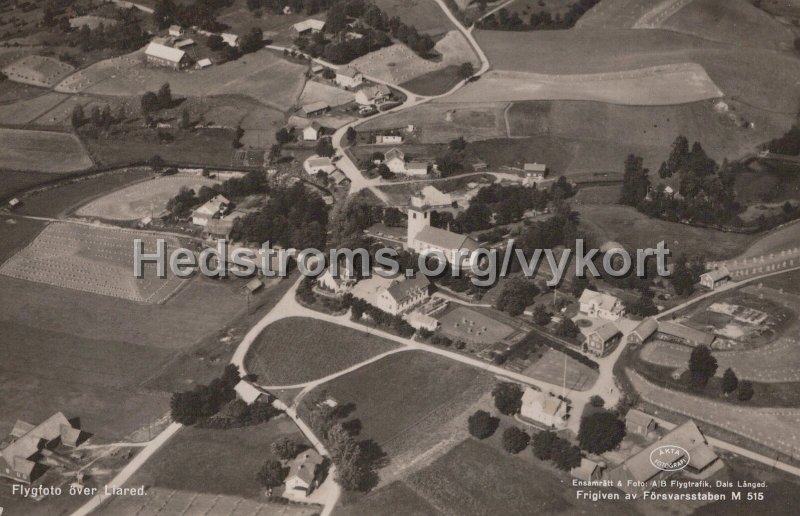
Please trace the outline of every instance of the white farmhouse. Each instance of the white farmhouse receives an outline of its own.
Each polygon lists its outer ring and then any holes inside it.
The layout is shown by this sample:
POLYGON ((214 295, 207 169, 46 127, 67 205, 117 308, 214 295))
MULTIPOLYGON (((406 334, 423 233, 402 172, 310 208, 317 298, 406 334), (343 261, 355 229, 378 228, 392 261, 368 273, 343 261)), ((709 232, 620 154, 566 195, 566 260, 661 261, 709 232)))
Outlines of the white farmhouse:
POLYGON ((624 315, 625 311, 622 301, 614 296, 607 294, 594 291, 590 289, 584 289, 579 300, 580 306, 580 311, 588 316, 611 321, 615 321, 624 315))
POLYGON ((540 392, 529 387, 523 392, 520 414, 522 417, 539 423, 545 426, 558 429, 564 428, 566 425, 567 404, 562 400, 548 393, 540 392))
POLYGON ((336 70, 335 83, 342 87, 351 89, 356 88, 362 84, 364 80, 362 73, 350 66, 346 66, 336 70))
POLYGON ((192 212, 192 224, 205 227, 213 218, 226 212, 230 203, 228 199, 221 195, 217 195, 192 212))
POLYGON ((406 279, 399 279, 392 281, 389 287, 378 292, 377 299, 377 307, 382 310, 393 315, 397 315, 428 300, 430 295, 429 290, 430 282, 424 275, 420 274, 412 278, 406 279))

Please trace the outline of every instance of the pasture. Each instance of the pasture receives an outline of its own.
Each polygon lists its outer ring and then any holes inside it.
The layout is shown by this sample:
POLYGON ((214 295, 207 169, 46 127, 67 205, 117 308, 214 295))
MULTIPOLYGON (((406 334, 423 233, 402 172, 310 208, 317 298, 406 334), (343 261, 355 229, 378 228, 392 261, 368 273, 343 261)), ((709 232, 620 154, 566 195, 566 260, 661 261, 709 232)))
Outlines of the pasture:
MULTIPOLYGON (((150 233, 126 231, 58 222, 47 226, 34 241, 0 266, 0 274, 19 279, 145 303, 160 303, 166 301, 185 281, 171 275, 164 279, 156 277, 156 266, 153 262, 145 265, 143 279, 134 279, 131 260, 134 239, 142 239, 146 253, 155 253, 157 237, 150 233)), ((164 237, 167 243, 167 254, 181 245, 175 237, 164 237)))
POLYGON ((416 27, 419 32, 428 34, 434 37, 443 35, 454 28, 451 22, 436 2, 432 0, 375 0, 374 3, 385 12, 388 17, 398 16, 404 23, 416 27))
POLYGON ((270 444, 286 436, 301 445, 309 446, 308 442, 288 416, 280 415, 263 424, 241 428, 222 429, 184 428, 153 456, 133 477, 130 485, 147 485, 162 489, 231 496, 263 502, 267 501, 263 494, 263 487, 259 486, 256 474, 264 462, 271 457, 270 444))
POLYGON ((475 82, 455 93, 449 100, 456 102, 476 102, 542 100, 574 100, 604 102, 627 105, 665 105, 680 104, 724 96, 700 66, 692 63, 675 64, 613 72, 590 74, 550 75, 515 71, 491 71, 475 82))
MULTIPOLYGON (((423 515, 457 514, 498 514, 511 515, 544 514, 584 514, 596 509, 596 502, 576 499, 574 489, 563 487, 572 483, 569 476, 554 469, 544 462, 540 461, 527 449, 514 456, 502 450, 496 437, 499 431, 486 442, 468 438, 429 465, 403 479, 376 490, 352 504, 342 506, 341 513, 350 516, 365 514, 379 516, 395 514, 400 506, 406 513, 423 515)), ((606 510, 619 515, 639 514, 632 504, 607 501, 606 510)))
POLYGON ((608 149, 603 154, 617 156, 613 168, 621 170, 627 153, 634 152, 644 157, 646 166, 654 171, 669 154, 671 144, 677 135, 684 135, 691 141, 699 141, 712 158, 721 162, 724 157, 731 159, 754 150, 765 136, 782 134, 790 120, 789 116, 768 115, 735 102, 730 102, 731 110, 754 122, 758 130, 740 127, 713 109, 714 101, 710 100, 670 106, 628 106, 597 102, 554 101, 515 102, 506 113, 511 136, 551 136, 570 139, 587 144, 602 142, 608 149))
POLYGON ((49 92, 38 96, 9 103, 0 105, 0 124, 9 125, 19 125, 31 123, 55 108, 69 98, 67 95, 49 92))
POLYGON ((660 28, 693 35, 705 39, 743 46, 756 46, 780 50, 788 50, 793 46, 794 35, 791 28, 746 0, 692 0, 659 24, 660 28))
POLYGON ((92 201, 78 209, 75 214, 82 217, 94 217, 106 220, 119 221, 137 220, 150 215, 157 215, 166 209, 167 202, 183 188, 193 189, 196 193, 203 186, 214 186, 218 181, 197 175, 176 175, 164 177, 155 177, 148 181, 143 181, 110 193, 92 201))
POLYGON ((396 343, 373 335, 322 321, 316 321, 307 318, 293 317, 280 320, 268 326, 259 336, 250 351, 246 359, 247 370, 257 376, 258 383, 264 385, 293 385, 318 379, 347 368, 372 357, 399 347, 396 343))
POLYGON ((709 259, 723 259, 735 257, 742 253, 754 239, 753 235, 730 233, 649 218, 631 207, 608 205, 580 205, 575 207, 580 216, 581 226, 594 238, 593 242, 615 241, 630 249, 654 247, 663 239, 673 258, 684 252, 689 256, 702 255, 709 259))
POLYGON ((57 85, 55 90, 68 93, 86 93, 113 96, 139 96, 148 91, 156 91, 165 81, 170 84, 173 95, 180 96, 243 95, 251 97, 268 106, 284 111, 295 104, 304 87, 306 66, 293 63, 268 50, 261 50, 235 60, 201 70, 177 71, 144 65, 142 50, 130 54, 97 63, 72 75, 57 85))
POLYGON ((28 55, 2 68, 2 72, 6 75, 9 80, 31 85, 49 88, 53 86, 69 75, 74 71, 74 67, 55 58, 45 56, 33 55, 28 55))
MULTIPOLYGON (((168 412, 169 394, 176 384, 149 386, 150 377, 157 377, 173 358, 207 336, 213 334, 247 308, 240 291, 244 281, 224 282, 196 278, 164 305, 144 304, 0 276, 0 328, 6 337, 0 343, 4 359, 0 367, 4 395, 0 408, 0 433, 7 433, 18 418, 38 422, 59 409, 71 417, 81 417, 84 427, 95 434, 99 442, 123 439, 168 412), (198 306, 214 306, 198 317, 198 306)), ((222 365, 210 359, 205 365, 215 368, 217 376, 222 365)))
POLYGON ((16 170, 29 170, 52 173, 61 173, 72 172, 86 169, 92 166, 92 161, 75 135, 68 133, 37 131, 4 128, 0 128, 0 140, 4 143, 0 148, 0 167, 16 170))
MULTIPOLYGON (((756 257, 791 249, 798 247, 800 240, 800 221, 795 221, 786 224, 776 229, 771 231, 754 241, 741 256, 741 258, 756 257)), ((782 275, 777 278, 785 277, 782 275)))
MULTIPOLYGON (((348 416, 360 423, 359 439, 372 439, 389 455, 391 469, 399 469, 416 461, 421 454, 452 439, 456 430, 448 424, 491 388, 493 378, 481 370, 422 351, 410 351, 392 355, 318 387, 331 395, 342 404, 353 404, 354 410, 348 416)), ((466 429, 459 427, 458 431, 463 433, 466 429)))
POLYGON ((727 97, 768 113, 795 115, 798 108, 798 98, 791 85, 800 71, 800 62, 788 53, 753 47, 732 46, 674 32, 661 30, 570 30, 564 31, 504 32, 496 31, 476 31, 476 37, 492 63, 494 69, 545 74, 578 74, 601 73, 684 63, 695 63, 703 68, 713 82, 727 97), (517 52, 507 52, 508 48, 516 48, 517 52))

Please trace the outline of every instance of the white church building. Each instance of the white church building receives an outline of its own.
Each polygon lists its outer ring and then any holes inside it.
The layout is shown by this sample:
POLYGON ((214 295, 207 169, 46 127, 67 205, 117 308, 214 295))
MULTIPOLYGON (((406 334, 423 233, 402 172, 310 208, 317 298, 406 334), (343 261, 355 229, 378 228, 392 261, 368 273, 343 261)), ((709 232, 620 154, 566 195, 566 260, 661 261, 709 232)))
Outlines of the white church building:
POLYGON ((408 226, 406 248, 420 254, 436 252, 442 253, 451 265, 459 265, 468 260, 470 253, 478 249, 478 242, 468 236, 431 226, 430 215, 432 210, 423 197, 412 197, 408 212, 408 226))

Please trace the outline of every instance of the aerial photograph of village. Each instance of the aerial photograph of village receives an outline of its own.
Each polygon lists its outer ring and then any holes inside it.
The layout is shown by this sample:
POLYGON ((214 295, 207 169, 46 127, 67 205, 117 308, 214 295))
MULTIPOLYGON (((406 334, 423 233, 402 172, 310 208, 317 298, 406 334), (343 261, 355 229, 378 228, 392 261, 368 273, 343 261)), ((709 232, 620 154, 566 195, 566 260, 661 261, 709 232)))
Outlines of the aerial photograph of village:
POLYGON ((800 506, 800 0, 0 0, 0 515, 320 516, 625 515, 647 516, 794 515, 800 506))

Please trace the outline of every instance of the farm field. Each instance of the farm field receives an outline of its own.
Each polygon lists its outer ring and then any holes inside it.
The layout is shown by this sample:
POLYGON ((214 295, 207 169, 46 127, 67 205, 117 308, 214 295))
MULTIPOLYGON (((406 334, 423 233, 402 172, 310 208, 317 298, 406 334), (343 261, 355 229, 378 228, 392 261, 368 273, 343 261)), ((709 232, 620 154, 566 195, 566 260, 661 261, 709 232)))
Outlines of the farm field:
MULTIPOLYGON (((516 456, 512 456, 489 443, 468 438, 428 466, 404 479, 372 492, 352 505, 344 505, 338 513, 346 515, 371 514, 377 516, 393 514, 396 507, 409 507, 410 513, 417 515, 464 514, 502 514, 506 515, 547 514, 580 514, 591 511, 591 501, 576 501, 573 489, 564 489, 570 480, 533 457, 532 453, 526 449, 516 456)), ((634 505, 610 502, 606 509, 616 514, 638 514, 634 505)))
MULTIPOLYGON (((155 253, 157 238, 150 233, 125 231, 58 222, 49 224, 34 241, 0 266, 0 274, 20 279, 146 303, 160 303, 166 301, 185 281, 172 275, 164 279, 156 277, 156 266, 153 262, 145 265, 143 279, 133 278, 131 259, 134 239, 142 239, 145 253, 155 253)), ((167 243, 167 254, 181 245, 176 237, 164 237, 167 243)))
MULTIPOLYGON (((244 281, 222 282, 196 278, 164 305, 144 304, 0 276, 0 329, 7 337, 0 344, 4 358, 0 367, 4 396, 0 406, 0 433, 7 433, 18 418, 38 422, 59 409, 71 417, 80 417, 86 429, 96 434, 98 441, 119 440, 166 413, 169 405, 168 392, 146 386, 150 377, 159 375, 161 369, 176 354, 216 331, 245 310, 245 304, 240 292, 244 281), (198 318, 197 307, 213 305, 215 309, 198 318)), ((23 246, 23 234, 5 235, 21 240, 23 246)))
POLYGON ((673 257, 685 252, 689 256, 701 254, 708 259, 723 259, 737 256, 746 249, 756 236, 724 232, 681 224, 652 219, 630 207, 605 205, 580 205, 574 207, 580 215, 581 225, 595 238, 595 242, 600 243, 611 240, 616 241, 631 249, 655 247, 659 241, 664 240, 673 257))
POLYGON ((706 39, 723 42, 735 45, 756 46, 781 50, 788 50, 793 46, 794 35, 791 29, 751 3, 745 0, 692 0, 675 13, 659 24, 661 28, 692 35, 706 39))
POLYGON ((256 478, 256 474, 264 462, 271 457, 270 444, 285 436, 302 445, 310 445, 291 419, 284 415, 280 415, 263 424, 240 428, 222 429, 184 428, 153 456, 131 479, 131 485, 146 485, 158 488, 232 496, 254 500, 264 503, 267 501, 256 478))
POLYGON ((236 60, 202 70, 182 71, 173 71, 162 68, 148 67, 143 64, 143 50, 117 58, 102 61, 72 75, 57 85, 55 90, 68 93, 78 92, 91 94, 128 97, 141 95, 148 91, 156 91, 164 82, 169 82, 173 95, 183 96, 240 95, 250 96, 266 105, 283 111, 294 105, 303 89, 305 66, 293 63, 268 50, 261 50, 236 60))
POLYGON ((799 247, 800 245, 800 221, 796 221, 785 224, 781 227, 771 231, 754 241, 740 257, 741 258, 756 257, 799 247))
MULTIPOLYGON (((409 82, 435 72, 440 72, 452 66, 457 66, 465 62, 472 62, 476 69, 480 64, 470 45, 460 32, 452 30, 436 43, 434 51, 442 56, 440 60, 427 60, 420 57, 403 44, 396 44, 383 48, 354 60, 351 64, 366 75, 377 78, 390 83, 409 85, 409 82)), ((440 86, 439 90, 430 89, 430 94, 443 93, 447 90, 440 86)), ((423 94, 421 90, 417 93, 423 94)))
POLYGON ((319 513, 316 506, 285 505, 267 502, 266 498, 259 501, 245 499, 233 496, 210 494, 154 487, 147 490, 145 497, 131 496, 119 496, 111 498, 98 509, 98 513, 113 514, 135 514, 142 515, 167 514, 224 514, 230 516, 312 516, 319 513))
POLYGON ((54 187, 45 187, 25 196, 22 200, 24 204, 15 211, 20 214, 47 217, 58 217, 71 209, 80 206, 93 198, 140 180, 144 179, 153 174, 151 169, 143 167, 125 168, 67 181, 54 187))
POLYGON ((503 115, 506 104, 502 103, 473 104, 467 105, 435 101, 371 120, 359 126, 363 130, 392 129, 407 127, 412 124, 415 128, 414 137, 425 143, 446 143, 461 136, 470 141, 508 136, 503 115))
POLYGON ((438 95, 448 92, 460 82, 462 78, 459 72, 459 67, 455 65, 454 65, 424 74, 401 84, 401 86, 416 94, 429 96, 438 95))
POLYGON ((32 98, 4 104, 0 105, 0 124, 13 125, 18 125, 27 124, 32 122, 68 99, 70 97, 63 94, 48 92, 32 98))
POLYGON ((158 177, 123 188, 99 198, 83 206, 76 211, 76 215, 83 217, 95 217, 106 220, 122 221, 137 220, 152 214, 158 214, 166 209, 167 202, 183 188, 193 189, 197 192, 202 186, 211 186, 217 184, 216 180, 202 177, 198 175, 175 175, 177 176, 158 177))
POLYGON ((475 82, 460 90, 447 100, 455 102, 476 102, 542 100, 584 100, 636 106, 679 104, 720 97, 724 95, 708 76, 703 68, 693 63, 677 63, 646 68, 630 69, 624 71, 574 75, 550 75, 518 71, 491 71, 475 82))
POLYGON ((321 101, 333 107, 353 102, 355 97, 354 93, 335 86, 314 81, 307 81, 300 98, 299 103, 303 105, 321 101))
POLYGON ((17 170, 32 170, 41 172, 56 173, 72 172, 92 167, 92 161, 86 153, 77 137, 67 133, 23 130, 19 129, 0 128, 0 140, 4 141, 0 149, 0 167, 17 170))
MULTIPOLYGON (((128 126, 129 130, 116 134, 109 138, 87 139, 86 144, 96 162, 104 167, 127 166, 133 163, 142 163, 157 155, 169 163, 174 163, 186 166, 210 166, 223 167, 230 166, 234 150, 232 144, 235 134, 235 129, 205 129, 188 132, 176 132, 174 141, 159 143, 157 134, 152 129, 135 126, 128 126)), ((242 142, 248 137, 246 132, 242 142)))
POLYGON ((373 439, 389 457, 389 468, 395 470, 416 461, 419 455, 454 438, 452 429, 443 432, 442 428, 462 413, 491 388, 494 379, 483 371, 422 351, 409 351, 389 356, 318 387, 345 405, 353 403, 354 409, 348 417, 360 421, 359 439, 373 439))
POLYGON ((753 150, 762 142, 765 135, 780 134, 791 125, 791 116, 765 115, 761 112, 733 102, 729 104, 737 114, 755 123, 758 131, 739 127, 726 116, 714 111, 713 101, 703 101, 671 106, 627 106, 597 102, 553 101, 515 102, 506 113, 511 136, 541 136, 546 135, 572 139, 583 142, 603 141, 617 150, 619 170, 627 155, 635 149, 644 149, 645 166, 657 171, 659 165, 669 154, 671 144, 677 135, 684 135, 691 141, 699 141, 712 158, 720 162, 726 157, 732 159, 753 150))
POLYGON ((0 263, 4 262, 35 239, 40 232, 45 227, 46 223, 41 221, 20 218, 2 217, 0 220, 0 239, 4 244, 0 250, 0 263))
POLYGON ((294 317, 277 321, 266 328, 257 339, 246 360, 248 372, 255 374, 260 385, 290 385, 302 383, 322 378, 375 356, 399 347, 397 343, 365 333, 325 322, 305 318, 294 317))
POLYGON ((52 87, 74 71, 74 67, 55 58, 36 55, 28 55, 2 68, 2 72, 7 76, 9 80, 40 87, 52 87))
POLYGON ((799 102, 790 85, 800 71, 800 62, 788 54, 765 49, 746 47, 735 47, 665 30, 573 30, 568 31, 499 32, 495 31, 476 31, 476 37, 496 70, 525 71, 544 74, 580 74, 609 72, 681 63, 696 63, 704 69, 712 81, 727 97, 766 111, 795 114, 799 102), (776 80, 763 81, 768 69, 777 75, 776 80), (518 52, 507 52, 507 48, 517 48, 518 52))
POLYGON ((578 21, 575 28, 579 29, 602 28, 632 28, 636 22, 650 10, 653 6, 652 0, 603 0, 582 16, 578 21))
POLYGON ((434 36, 440 36, 453 29, 453 25, 442 10, 437 3, 432 0, 375 0, 374 3, 385 12, 388 17, 398 16, 404 23, 416 27, 418 31, 434 36))

